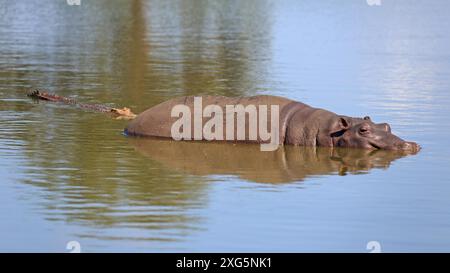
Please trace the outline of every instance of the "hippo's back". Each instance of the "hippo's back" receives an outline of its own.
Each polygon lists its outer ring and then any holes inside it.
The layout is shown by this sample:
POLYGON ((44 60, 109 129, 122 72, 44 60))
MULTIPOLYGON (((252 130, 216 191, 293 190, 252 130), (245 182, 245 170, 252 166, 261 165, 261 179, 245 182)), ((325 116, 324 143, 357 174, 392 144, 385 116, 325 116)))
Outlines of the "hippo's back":
MULTIPOLYGON (((189 107, 191 112, 191 120, 194 121, 194 96, 188 96, 184 97, 180 97, 169 100, 152 107, 138 115, 128 126, 125 130, 128 135, 154 137, 159 137, 170 138, 172 125, 180 118, 178 117, 171 117, 171 113, 173 108, 178 105, 185 105, 189 107)), ((243 97, 207 96, 201 96, 202 100, 202 110, 209 105, 216 105, 222 108, 225 116, 225 113, 226 105, 244 105, 242 106, 254 105, 257 107, 261 105, 267 105, 270 110, 270 105, 279 105, 280 114, 280 119, 283 123, 283 115, 286 111, 286 106, 293 105, 297 107, 308 106, 285 98, 275 96, 259 95, 261 96, 243 97)), ((203 118, 203 125, 208 120, 211 118, 203 118)), ((223 116, 224 123, 226 118, 223 116)))

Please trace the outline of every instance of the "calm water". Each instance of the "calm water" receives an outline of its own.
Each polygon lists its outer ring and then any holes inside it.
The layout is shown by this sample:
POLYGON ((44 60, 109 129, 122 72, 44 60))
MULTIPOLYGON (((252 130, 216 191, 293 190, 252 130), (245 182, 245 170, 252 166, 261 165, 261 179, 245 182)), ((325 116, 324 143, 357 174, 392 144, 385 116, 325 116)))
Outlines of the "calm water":
POLYGON ((367 241, 379 241, 383 251, 450 251, 450 31, 449 1, 418 1, 382 0, 382 6, 368 6, 365 0, 341 1, 140 1, 82 0, 81 6, 69 6, 63 1, 0 1, 0 251, 41 251, 66 252, 67 241, 79 241, 83 252, 108 251, 156 252, 163 251, 346 251, 366 252, 367 241), (54 104, 32 101, 24 95, 32 87, 39 87, 89 103, 107 103, 117 107, 128 106, 138 113, 164 100, 183 95, 215 94, 232 96, 262 94, 280 95, 351 116, 370 115, 375 122, 388 121, 397 135, 421 144, 423 149, 418 155, 403 157, 395 153, 297 148, 287 147, 272 153, 261 153, 257 146, 243 145, 183 143, 132 139, 121 135, 127 121, 117 121, 103 115, 54 104))

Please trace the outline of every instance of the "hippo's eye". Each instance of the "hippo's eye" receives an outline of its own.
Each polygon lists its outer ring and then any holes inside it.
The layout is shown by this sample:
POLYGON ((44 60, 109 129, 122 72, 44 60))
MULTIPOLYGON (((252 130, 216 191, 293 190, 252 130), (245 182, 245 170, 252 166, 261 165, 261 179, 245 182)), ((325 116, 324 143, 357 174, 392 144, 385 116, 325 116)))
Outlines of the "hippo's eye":
POLYGON ((362 119, 366 120, 370 120, 372 119, 368 116, 366 116, 362 119))

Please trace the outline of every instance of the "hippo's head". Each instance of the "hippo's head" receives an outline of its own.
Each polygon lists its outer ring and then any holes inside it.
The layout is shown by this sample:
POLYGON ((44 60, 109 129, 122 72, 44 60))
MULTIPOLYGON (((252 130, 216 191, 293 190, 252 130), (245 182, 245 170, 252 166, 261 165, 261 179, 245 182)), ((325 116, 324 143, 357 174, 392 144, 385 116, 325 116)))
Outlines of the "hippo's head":
POLYGON ((348 147, 359 148, 374 149, 397 150, 414 153, 419 151, 420 147, 417 143, 405 141, 393 134, 392 133, 389 124, 386 123, 374 124, 369 117, 359 118, 352 118, 344 116, 340 116, 338 122, 340 125, 341 130, 332 134, 333 142, 336 147, 348 147))

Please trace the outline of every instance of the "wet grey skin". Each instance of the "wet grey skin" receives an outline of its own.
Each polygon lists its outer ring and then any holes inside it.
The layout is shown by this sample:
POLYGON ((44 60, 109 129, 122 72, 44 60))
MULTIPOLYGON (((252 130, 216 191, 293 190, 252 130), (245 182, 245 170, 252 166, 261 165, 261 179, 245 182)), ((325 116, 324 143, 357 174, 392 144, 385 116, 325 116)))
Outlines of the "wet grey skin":
MULTIPOLYGON (((262 96, 244 97, 202 96, 203 107, 212 104, 217 105, 225 109, 225 105, 277 105, 279 109, 279 144, 315 147, 339 147, 373 149, 396 150, 414 153, 419 152, 420 146, 415 142, 405 141, 392 133, 389 124, 385 123, 375 124, 369 117, 355 118, 337 114, 320 108, 315 108, 303 103, 276 96, 260 95, 262 96)), ((125 129, 125 133, 130 136, 137 136, 167 138, 171 138, 171 127, 178 118, 171 117, 171 110, 176 105, 182 104, 188 106, 193 113, 194 96, 175 98, 161 103, 150 108, 138 115, 125 129)), ((262 143, 260 136, 256 141, 249 141, 248 136, 248 122, 246 122, 246 139, 239 141, 262 143)), ((203 119, 203 124, 209 119, 203 119)))

